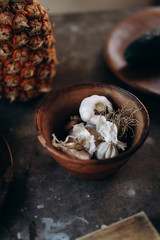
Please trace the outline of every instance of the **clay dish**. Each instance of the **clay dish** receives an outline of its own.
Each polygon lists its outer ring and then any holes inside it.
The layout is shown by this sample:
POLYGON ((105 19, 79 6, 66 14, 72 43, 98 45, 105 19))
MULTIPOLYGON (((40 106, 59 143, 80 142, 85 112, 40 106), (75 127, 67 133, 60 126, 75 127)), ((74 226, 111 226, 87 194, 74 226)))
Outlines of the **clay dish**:
POLYGON ((0 134, 0 208, 1 210, 1 206, 2 207, 6 197, 9 187, 10 183, 12 182, 13 174, 13 159, 11 151, 8 143, 4 136, 0 134))
POLYGON ((124 57, 124 52, 130 43, 145 33, 156 28, 160 27, 160 7, 156 7, 132 15, 124 19, 115 25, 111 31, 108 35, 106 41, 105 49, 104 53, 107 64, 113 72, 120 80, 134 88, 139 90, 152 96, 160 97, 160 70, 158 62, 147 66, 146 65, 137 67, 127 63, 124 57))
POLYGON ((41 103, 35 117, 35 124, 37 132, 38 139, 42 145, 57 162, 65 169, 71 174, 77 177, 89 179, 97 179, 106 177, 113 174, 128 161, 129 158, 138 150, 145 140, 148 134, 150 121, 148 113, 145 107, 134 95, 127 91, 116 86, 98 83, 85 83, 68 86, 52 93, 41 103), (64 132, 64 127, 69 120, 71 116, 78 114, 79 107, 82 100, 87 97, 94 94, 106 96, 112 103, 115 109, 121 108, 127 105, 130 108, 137 110, 133 117, 138 120, 138 124, 136 126, 134 130, 134 136, 128 137, 128 148, 124 152, 120 154, 116 157, 105 160, 99 160, 95 159, 89 160, 82 160, 75 158, 69 156, 54 148, 51 143, 52 139, 52 133, 55 133, 58 138, 61 139, 65 137, 64 132))

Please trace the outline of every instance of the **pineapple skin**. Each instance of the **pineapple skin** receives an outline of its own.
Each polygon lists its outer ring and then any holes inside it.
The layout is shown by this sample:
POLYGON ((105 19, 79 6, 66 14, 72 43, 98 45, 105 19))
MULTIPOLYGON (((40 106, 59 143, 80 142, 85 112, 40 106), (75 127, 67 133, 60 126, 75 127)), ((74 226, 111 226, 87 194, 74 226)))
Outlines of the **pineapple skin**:
POLYGON ((5 9, 0 8, 0 98, 6 98, 12 101, 17 100, 24 101, 37 96, 42 92, 47 92, 51 90, 52 80, 56 72, 55 69, 56 58, 55 41, 53 33, 53 29, 49 20, 48 14, 41 5, 38 0, 28 0, 23 3, 14 3, 10 2, 5 9))

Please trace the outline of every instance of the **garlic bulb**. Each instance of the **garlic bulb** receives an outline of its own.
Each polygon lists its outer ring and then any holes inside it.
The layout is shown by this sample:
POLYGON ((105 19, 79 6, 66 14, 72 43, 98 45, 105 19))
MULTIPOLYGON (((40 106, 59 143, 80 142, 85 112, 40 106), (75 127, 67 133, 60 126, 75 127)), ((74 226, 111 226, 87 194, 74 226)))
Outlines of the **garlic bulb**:
POLYGON ((98 114, 105 114, 106 112, 110 112, 114 111, 111 103, 107 98, 103 96, 93 95, 92 96, 85 98, 81 103, 79 110, 80 116, 83 121, 87 123, 96 125, 98 114))
POLYGON ((97 146, 96 155, 97 159, 101 160, 102 159, 106 159, 114 157, 118 155, 118 151, 116 147, 116 145, 115 147, 112 143, 102 142, 97 146))
POLYGON ((114 157, 118 155, 118 148, 124 151, 127 145, 125 143, 118 140, 118 129, 116 124, 110 120, 109 122, 107 119, 107 115, 112 115, 117 113, 114 110, 110 101, 104 96, 93 95, 86 98, 81 102, 79 110, 80 116, 73 116, 70 121, 65 127, 66 132, 69 134, 64 141, 59 141, 56 137, 54 133, 52 142, 53 146, 70 155, 71 156, 81 159, 85 159, 87 160, 92 158, 92 156, 96 155, 97 159, 106 159, 114 157))
POLYGON ((81 124, 77 124, 73 126, 73 128, 72 132, 69 133, 73 136, 76 137, 77 140, 80 145, 83 146, 84 149, 92 156, 96 149, 95 141, 94 136, 89 133, 89 132, 85 127, 83 123, 79 123, 81 124))
POLYGON ((126 146, 126 144, 122 142, 119 141, 117 137, 118 135, 118 131, 117 126, 113 123, 109 121, 106 121, 106 118, 103 116, 99 115, 97 118, 96 127, 97 132, 101 135, 106 143, 112 143, 119 148, 122 148, 120 149, 125 150, 126 146))

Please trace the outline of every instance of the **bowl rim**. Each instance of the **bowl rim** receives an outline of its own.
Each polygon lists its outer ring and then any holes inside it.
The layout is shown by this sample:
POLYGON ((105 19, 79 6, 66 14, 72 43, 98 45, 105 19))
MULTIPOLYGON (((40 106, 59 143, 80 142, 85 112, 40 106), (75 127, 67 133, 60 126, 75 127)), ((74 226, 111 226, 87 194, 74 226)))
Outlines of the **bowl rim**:
MULTIPOLYGON (((0 134, 0 138, 3 139, 4 143, 5 143, 9 153, 10 157, 10 166, 8 167, 13 167, 13 157, 11 149, 7 140, 3 134, 1 132, 0 134)), ((3 172, 3 174, 4 174, 4 173, 3 172)))
POLYGON ((149 114, 146 108, 142 102, 133 94, 127 90, 112 84, 103 83, 97 82, 85 82, 83 83, 77 83, 68 85, 51 92, 47 97, 45 97, 39 106, 35 115, 35 117, 34 121, 38 139, 43 146, 52 156, 56 161, 56 158, 57 158, 62 159, 73 164, 91 165, 100 164, 112 163, 119 162, 127 158, 128 158, 142 146, 148 135, 150 127, 150 119, 149 114), (54 147, 53 147, 51 143, 51 147, 48 145, 43 135, 42 134, 40 121, 38 119, 39 114, 40 116, 41 107, 45 105, 50 100, 52 100, 56 98, 61 92, 66 92, 69 88, 69 90, 73 90, 77 88, 83 87, 83 88, 88 86, 97 87, 103 87, 117 90, 127 95, 137 102, 141 106, 140 111, 144 110, 145 118, 144 131, 141 137, 140 138, 139 142, 132 147, 119 154, 118 156, 111 158, 100 160, 93 158, 95 159, 88 160, 75 158, 68 155, 58 150, 54 147), (57 157, 55 158, 53 156, 57 157))

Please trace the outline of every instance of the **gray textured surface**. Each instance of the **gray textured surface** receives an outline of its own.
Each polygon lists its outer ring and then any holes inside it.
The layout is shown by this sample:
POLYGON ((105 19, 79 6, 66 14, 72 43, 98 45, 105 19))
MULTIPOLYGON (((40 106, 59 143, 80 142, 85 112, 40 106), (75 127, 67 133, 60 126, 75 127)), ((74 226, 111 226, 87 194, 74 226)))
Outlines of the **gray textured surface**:
POLYGON ((73 239, 105 226, 143 210, 149 217, 158 230, 160 231, 160 145, 159 137, 160 135, 160 118, 159 99, 145 95, 127 86, 117 79, 108 68, 105 63, 103 56, 103 50, 107 34, 112 27, 120 20, 132 13, 137 12, 134 10, 130 11, 108 12, 90 14, 55 16, 56 27, 55 31, 57 42, 57 51, 59 63, 56 77, 53 83, 53 90, 72 83, 91 81, 108 82, 124 88, 130 91, 138 97, 146 106, 149 112, 151 119, 151 124, 150 133, 145 143, 141 148, 118 173, 109 179, 90 181, 75 178, 71 176, 56 163, 41 146, 37 139, 34 126, 34 116, 38 106, 45 96, 41 96, 26 103, 16 103, 10 104, 4 100, 0 100, 0 130, 7 138, 13 152, 14 162, 14 180, 10 187, 6 201, 1 212, 0 231, 0 239, 45 240, 64 240, 73 239))

